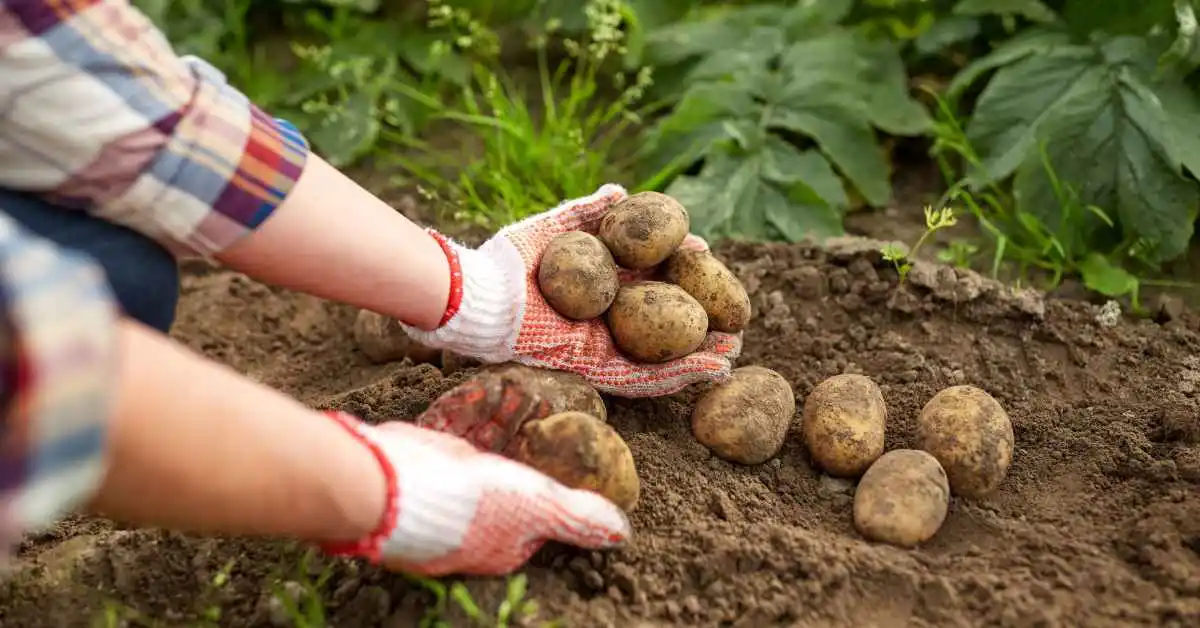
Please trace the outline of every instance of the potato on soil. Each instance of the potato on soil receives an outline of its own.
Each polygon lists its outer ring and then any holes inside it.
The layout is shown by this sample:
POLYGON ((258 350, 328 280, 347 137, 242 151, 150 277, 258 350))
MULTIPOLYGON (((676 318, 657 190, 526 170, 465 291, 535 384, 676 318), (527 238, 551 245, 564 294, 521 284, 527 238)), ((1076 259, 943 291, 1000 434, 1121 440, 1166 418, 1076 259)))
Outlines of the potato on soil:
POLYGON ((372 362, 379 363, 398 361, 409 358, 415 363, 436 363, 440 357, 442 351, 427 347, 411 339, 400 326, 396 319, 363 309, 359 311, 353 327, 353 336, 358 347, 372 362))
POLYGON ((735 333, 742 330, 748 323, 751 315, 751 301, 743 285, 729 269, 710 252, 681 249, 673 253, 666 262, 665 275, 667 280, 681 287, 700 302, 708 316, 711 329, 728 333, 735 333))
POLYGON ((777 372, 758 366, 747 366, 733 370, 731 380, 710 390, 696 403, 692 415, 692 428, 695 439, 723 459, 749 465, 762 463, 775 455, 782 446, 796 410, 796 402, 790 383, 777 372))
POLYGON ((608 248, 595 236, 580 230, 561 234, 552 239, 542 255, 538 269, 538 284, 542 294, 553 309, 565 317, 575 320, 584 320, 598 317, 606 311, 615 297, 620 284, 617 266, 608 248))
POLYGON ((853 508, 854 524, 861 534, 868 539, 911 548, 932 538, 943 524, 948 511, 950 490, 946 473, 936 459, 927 452, 909 449, 896 449, 878 458, 862 476, 855 493, 853 508))
POLYGON ((677 249, 687 235, 690 227, 690 217, 685 208, 670 196, 656 192, 642 192, 630 196, 613 206, 602 218, 598 232, 599 239, 608 247, 618 264, 627 268, 636 270, 649 269, 661 263, 677 249))
POLYGON ((514 459, 542 472, 569 487, 596 491, 627 512, 635 509, 640 495, 640 482, 631 452, 622 438, 611 426, 588 414, 580 412, 564 412, 526 423, 514 439, 508 452, 514 459))
POLYGON ((547 390, 553 391, 549 396, 551 412, 555 414, 572 411, 588 414, 603 422, 607 422, 607 410, 602 397, 583 377, 570 372, 541 369, 530 369, 533 377, 540 379, 547 390))
POLYGON ((976 498, 989 494, 997 488, 1006 475, 1014 454, 1014 434, 1012 424, 1005 410, 991 395, 979 388, 967 384, 943 389, 927 402, 916 421, 915 446, 933 455, 945 469, 952 491, 961 497, 976 498))
POLYGON ((634 281, 622 286, 607 314, 608 325, 617 346, 636 361, 647 363, 661 363, 690 354, 702 344, 708 332, 708 317, 700 303, 679 286, 658 281, 634 281))
POLYGON ((840 374, 826 379, 816 386, 803 402, 802 434, 812 460, 827 473, 833 476, 850 478, 862 475, 884 452, 887 409, 881 390, 871 378, 859 374, 840 374))
POLYGON ((517 382, 518 388, 526 392, 528 397, 539 403, 544 400, 548 407, 540 416, 568 412, 582 412, 593 416, 602 421, 607 421, 607 410, 603 399, 593 386, 581 376, 565 371, 535 368, 511 362, 507 363, 483 365, 479 373, 471 378, 492 381, 507 380, 517 382))

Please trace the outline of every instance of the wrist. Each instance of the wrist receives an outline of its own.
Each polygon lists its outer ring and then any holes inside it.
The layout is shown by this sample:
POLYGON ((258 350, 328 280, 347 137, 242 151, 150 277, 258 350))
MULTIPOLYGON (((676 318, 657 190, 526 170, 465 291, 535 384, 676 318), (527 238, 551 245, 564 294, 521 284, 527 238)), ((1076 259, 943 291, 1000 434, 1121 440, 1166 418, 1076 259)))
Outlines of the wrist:
POLYGON ((491 241, 479 249, 470 249, 454 242, 443 235, 430 231, 448 257, 451 276, 446 308, 437 329, 425 330, 402 323, 406 332, 417 342, 434 348, 445 349, 491 362, 503 362, 511 359, 526 301, 525 264, 517 250, 505 241, 491 241))
POLYGON ((360 459, 362 464, 361 482, 357 482, 351 487, 340 487, 336 496, 339 514, 343 521, 343 532, 334 538, 320 540, 319 545, 322 551, 332 555, 362 557, 375 561, 379 560, 382 543, 389 537, 396 525, 399 486, 394 466, 381 447, 368 432, 369 428, 356 418, 342 412, 328 411, 326 415, 345 429, 362 447, 363 454, 360 459))

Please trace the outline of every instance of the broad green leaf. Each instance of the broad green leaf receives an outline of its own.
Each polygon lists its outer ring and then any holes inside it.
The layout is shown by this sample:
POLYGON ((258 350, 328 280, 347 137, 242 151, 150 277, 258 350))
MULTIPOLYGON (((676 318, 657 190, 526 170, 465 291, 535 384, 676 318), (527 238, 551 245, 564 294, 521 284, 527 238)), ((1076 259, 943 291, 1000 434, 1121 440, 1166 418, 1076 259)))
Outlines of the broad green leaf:
POLYGON ((783 27, 789 38, 793 40, 818 35, 829 30, 839 24, 849 15, 855 4, 852 0, 798 0, 786 14, 783 21, 783 27))
POLYGON ((739 48, 748 44, 752 34, 759 26, 780 26, 787 11, 786 7, 768 6, 737 7, 709 19, 699 20, 685 20, 659 29, 647 35, 645 53, 647 61, 659 66, 674 65, 698 57, 729 49, 739 48))
POLYGON ((1187 86, 1181 83, 1172 81, 1155 84, 1153 89, 1166 112, 1169 128, 1168 135, 1175 139, 1175 149, 1182 164, 1196 177, 1200 177, 1200 112, 1200 96, 1187 86))
POLYGON ((775 136, 769 136, 764 147, 762 176, 766 180, 786 186, 802 183, 824 204, 833 207, 845 207, 849 202, 840 179, 828 161, 821 153, 811 150, 801 151, 793 145, 775 136))
POLYGON ((978 18, 951 15, 940 17, 927 30, 917 37, 914 43, 917 51, 923 55, 930 55, 938 53, 955 44, 971 40, 981 32, 980 22, 978 18))
POLYGON ((804 134, 815 139, 822 151, 855 186, 867 202, 874 206, 885 205, 891 198, 890 170, 882 148, 878 145, 873 131, 863 119, 850 116, 836 109, 810 106, 804 107, 804 103, 797 103, 795 108, 781 105, 770 110, 767 121, 770 126, 804 134))
POLYGON ((983 164, 970 176, 976 183, 984 184, 1008 178, 1034 149, 1039 127, 1059 103, 1074 99, 1102 98, 1108 83, 1107 67, 1097 62, 1098 53, 1094 48, 1081 46, 1055 47, 1040 55, 1026 58, 998 70, 981 94, 966 130, 968 138, 977 152, 983 157, 983 164))
POLYGON ((975 60, 958 72, 947 88, 947 95, 951 98, 957 98, 978 79, 988 72, 1014 63, 1032 55, 1042 55, 1047 54, 1056 47, 1070 44, 1069 37, 1061 33, 1037 29, 1031 29, 1012 38, 986 55, 975 60))
POLYGON ((1046 23, 1055 21, 1058 17, 1055 12, 1039 0, 962 0, 953 8, 953 14, 961 16, 1009 15, 1021 16, 1033 22, 1046 23))
MULTIPOLYGON (((795 193, 799 184, 784 187, 766 177, 765 154, 731 154, 722 152, 710 156, 699 175, 678 177, 666 191, 688 208, 692 218, 693 231, 705 238, 736 237, 760 240, 782 238, 795 241, 810 237, 818 240, 842 233, 841 217, 837 210, 825 204, 814 194, 795 193)), ((815 167, 810 158, 801 158, 805 167, 815 167)))
POLYGON ((894 135, 914 136, 930 132, 933 127, 933 121, 925 107, 910 95, 908 83, 908 76, 898 49, 891 40, 868 41, 859 39, 860 55, 869 62, 862 77, 862 84, 866 85, 870 120, 873 125, 885 132, 894 135))
POLYGON ((322 117, 307 134, 312 142, 332 165, 339 167, 348 166, 365 154, 374 146, 380 130, 380 124, 376 115, 375 99, 379 95, 365 90, 353 93, 335 109, 322 117))
POLYGON ((1065 0, 1062 12, 1064 20, 1074 32, 1081 36, 1089 36, 1098 32, 1112 35, 1129 34, 1142 35, 1148 33, 1154 26, 1170 22, 1173 17, 1172 0, 1065 0))
POLYGON ((1175 15, 1175 30, 1173 39, 1167 50, 1160 55, 1157 69, 1159 73, 1185 77, 1200 66, 1200 31, 1194 0, 1173 0, 1175 15))
POLYGON ((1140 79, 1126 68, 1104 68, 1107 79, 1090 90, 1074 90, 1043 113, 1037 132, 1038 143, 1044 143, 1053 175, 1077 194, 1077 200, 1064 203, 1036 150, 1028 153, 1016 175, 1015 190, 1019 210, 1036 215, 1075 250, 1081 247, 1091 250, 1113 242, 1101 220, 1085 208, 1093 205, 1116 217, 1126 238, 1141 238, 1150 245, 1141 254, 1149 262, 1161 262, 1175 257, 1186 249, 1191 236, 1200 196, 1196 184, 1182 177, 1165 109, 1140 79))
POLYGON ((707 80, 718 80, 744 73, 761 73, 769 63, 783 51, 785 44, 784 33, 776 26, 759 26, 752 29, 747 33, 746 38, 740 45, 731 46, 720 53, 707 56, 698 61, 687 73, 687 80, 691 82, 707 80))
POLYGON ((1131 293, 1137 289, 1139 285, 1138 278, 1119 266, 1113 263, 1106 257, 1098 253, 1092 252, 1079 265, 1079 270, 1086 286, 1093 291, 1112 297, 1120 297, 1131 293))

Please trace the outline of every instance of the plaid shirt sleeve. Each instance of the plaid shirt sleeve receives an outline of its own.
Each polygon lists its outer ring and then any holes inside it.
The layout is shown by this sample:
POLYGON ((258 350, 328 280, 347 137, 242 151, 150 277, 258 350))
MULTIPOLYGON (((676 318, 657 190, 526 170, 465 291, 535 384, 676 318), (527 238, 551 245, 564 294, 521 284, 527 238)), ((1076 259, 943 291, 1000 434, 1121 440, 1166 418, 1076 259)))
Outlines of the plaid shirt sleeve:
POLYGON ((91 260, 64 250, 22 229, 0 209, 0 400, 0 554, 1 564, 25 532, 51 523, 79 506, 94 493, 105 471, 105 440, 112 402, 117 312, 102 272, 91 260))
POLYGON ((308 157, 308 144, 295 128, 262 112, 206 62, 178 57, 160 31, 126 0, 7 0, 0 3, 0 186, 39 193, 61 204, 85 210, 153 237, 181 255, 211 256, 256 229, 289 194, 308 157))

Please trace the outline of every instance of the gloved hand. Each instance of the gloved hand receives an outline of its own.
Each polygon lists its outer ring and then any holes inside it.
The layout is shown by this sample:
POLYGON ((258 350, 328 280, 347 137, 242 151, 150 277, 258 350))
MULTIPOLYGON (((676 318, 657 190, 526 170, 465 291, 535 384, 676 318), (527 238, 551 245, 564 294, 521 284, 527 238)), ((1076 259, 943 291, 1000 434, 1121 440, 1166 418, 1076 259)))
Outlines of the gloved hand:
MULTIPOLYGON (((546 301, 538 288, 536 274, 542 252, 557 234, 577 230, 595 233, 605 212, 628 195, 621 186, 607 183, 590 196, 567 201, 555 208, 502 229, 475 251, 431 231, 443 246, 451 263, 452 281, 450 303, 440 328, 427 332, 404 324, 404 328, 415 341, 494 363, 511 361, 535 367, 567 371, 581 375, 600 392, 626 397, 654 397, 670 394, 696 382, 726 380, 741 348, 741 335, 712 332, 695 353, 662 364, 640 364, 627 359, 615 346, 604 320, 574 321, 559 315, 546 301)), ((702 240, 691 235, 684 244, 693 248, 708 248, 702 240)), ((624 280, 633 279, 635 274, 625 271, 624 280)))
POLYGON ((624 543, 631 534, 630 523, 619 508, 596 493, 570 489, 529 467, 495 454, 484 452, 463 438, 399 421, 373 427, 345 413, 327 412, 370 448, 384 469, 390 504, 375 532, 356 543, 322 545, 323 550, 334 555, 363 557, 398 571, 433 577, 451 574, 476 575, 505 575, 519 568, 547 541, 552 540, 590 549, 607 549, 624 543))

